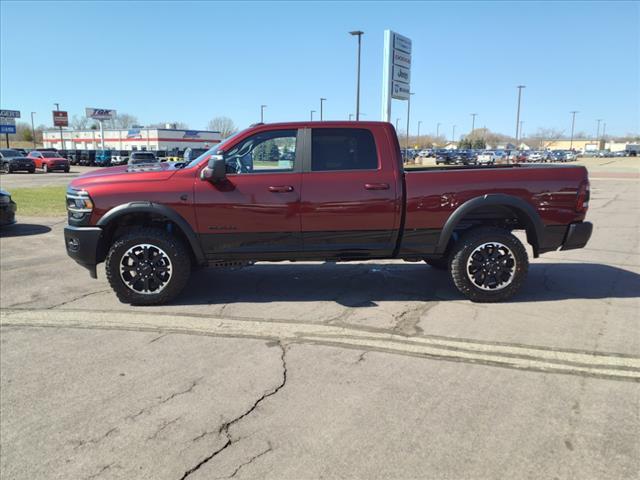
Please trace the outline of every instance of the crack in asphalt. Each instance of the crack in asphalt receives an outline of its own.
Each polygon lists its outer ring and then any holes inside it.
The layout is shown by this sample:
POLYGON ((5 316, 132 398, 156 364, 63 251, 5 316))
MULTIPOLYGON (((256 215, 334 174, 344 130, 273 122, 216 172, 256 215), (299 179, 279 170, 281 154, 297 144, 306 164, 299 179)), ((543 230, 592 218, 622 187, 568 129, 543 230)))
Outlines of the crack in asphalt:
POLYGON ((231 478, 235 477, 240 470, 246 466, 252 463, 259 458, 274 450, 273 449, 272 446, 270 442, 268 442, 268 447, 267 449, 252 457, 247 461, 239 465, 229 476, 225 477, 218 477, 221 478, 231 478))
POLYGON ((132 415, 127 416, 125 419, 134 420, 141 415, 148 412, 161 405, 168 402, 174 398, 178 396, 184 395, 192 392, 193 390, 203 378, 198 379, 193 381, 189 387, 184 390, 172 393, 172 394, 156 403, 149 406, 143 408, 136 413, 132 415))
POLYGON ((182 417, 182 415, 171 420, 162 423, 158 429, 154 432, 154 434, 148 437, 147 440, 153 440, 157 438, 159 434, 171 425, 175 423, 180 420, 182 417))
POLYGON ((73 440, 70 442, 74 445, 74 449, 77 449, 89 444, 97 444, 119 430, 117 427, 113 427, 99 437, 87 440, 73 440))
POLYGON ((239 416, 222 424, 218 430, 218 434, 224 434, 226 437, 226 442, 219 448, 203 459, 193 467, 185 471, 180 480, 184 480, 233 444, 239 440, 237 439, 234 440, 229 430, 233 426, 252 413, 263 401, 279 392, 285 385, 287 381, 287 376, 286 349, 282 342, 277 342, 281 350, 282 374, 282 381, 274 388, 266 392, 252 404, 252 406, 239 416))

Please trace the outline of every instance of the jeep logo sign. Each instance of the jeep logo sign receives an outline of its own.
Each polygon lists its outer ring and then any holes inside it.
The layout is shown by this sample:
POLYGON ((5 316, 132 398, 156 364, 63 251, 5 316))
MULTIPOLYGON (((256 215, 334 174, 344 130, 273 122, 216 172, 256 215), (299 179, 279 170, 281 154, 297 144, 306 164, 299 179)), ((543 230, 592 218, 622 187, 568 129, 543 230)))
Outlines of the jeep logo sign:
POLYGON ((91 108, 87 107, 86 109, 86 117, 91 118, 97 120, 108 120, 114 118, 116 115, 116 110, 110 109, 91 108))

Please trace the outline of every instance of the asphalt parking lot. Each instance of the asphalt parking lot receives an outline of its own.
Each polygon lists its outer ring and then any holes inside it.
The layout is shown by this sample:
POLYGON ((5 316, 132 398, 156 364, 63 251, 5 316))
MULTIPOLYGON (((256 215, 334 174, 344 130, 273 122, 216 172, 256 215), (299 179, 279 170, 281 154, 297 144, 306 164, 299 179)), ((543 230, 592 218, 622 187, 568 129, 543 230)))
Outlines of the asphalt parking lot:
MULTIPOLYGON (((548 253, 533 261, 524 288, 514 300, 503 304, 473 304, 456 293, 445 274, 421 264, 386 260, 348 264, 307 262, 274 264, 262 263, 242 269, 198 270, 184 293, 171 306, 132 307, 118 303, 99 268, 98 281, 66 257, 62 237, 65 218, 24 218, 0 234, 0 353, 0 477, 13 479, 90 478, 202 479, 207 478, 550 478, 638 478, 640 471, 640 172, 636 159, 587 159, 592 181, 592 199, 588 217, 596 227, 587 249, 548 253)), ((20 182, 69 182, 66 174, 2 176, 2 188, 18 188, 20 182)))

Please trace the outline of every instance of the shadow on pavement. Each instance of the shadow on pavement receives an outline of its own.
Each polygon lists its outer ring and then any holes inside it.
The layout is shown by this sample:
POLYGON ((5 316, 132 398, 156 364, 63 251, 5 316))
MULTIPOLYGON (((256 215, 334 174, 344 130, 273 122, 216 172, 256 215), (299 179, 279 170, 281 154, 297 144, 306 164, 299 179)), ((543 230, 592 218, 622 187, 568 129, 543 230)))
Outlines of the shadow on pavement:
POLYGON ((16 223, 16 224, 4 226, 0 227, 0 238, 7 237, 15 237, 35 235, 44 234, 49 232, 52 230, 49 226, 34 224, 26 224, 16 223))
MULTIPOLYGON (((195 271, 186 289, 173 303, 178 305, 219 304, 246 302, 301 302, 334 301, 346 307, 375 307, 379 301, 443 301, 464 299, 451 282, 448 273, 436 270, 422 263, 390 264, 367 263, 363 264, 333 263, 304 265, 260 263, 243 269, 204 269, 195 271)), ((640 295, 640 275, 630 271, 607 265, 583 263, 547 263, 531 265, 528 277, 521 291, 509 303, 550 301, 574 299, 636 298, 640 295)))

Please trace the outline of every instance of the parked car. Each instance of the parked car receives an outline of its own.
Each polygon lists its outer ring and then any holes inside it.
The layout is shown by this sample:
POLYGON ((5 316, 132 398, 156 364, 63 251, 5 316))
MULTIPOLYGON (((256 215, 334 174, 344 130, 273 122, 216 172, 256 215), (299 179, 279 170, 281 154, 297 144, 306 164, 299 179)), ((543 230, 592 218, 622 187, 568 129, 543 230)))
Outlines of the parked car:
POLYGON ((179 294, 188 281, 192 267, 238 262, 297 260, 342 261, 395 258, 411 261, 423 260, 437 268, 446 267, 456 288, 474 302, 496 302, 510 298, 522 287, 528 268, 527 250, 511 231, 524 230, 535 257, 546 252, 584 247, 591 236, 592 224, 584 221, 589 201, 588 171, 583 166, 553 167, 534 165, 507 165, 488 170, 474 166, 443 172, 441 168, 427 167, 404 171, 393 126, 385 122, 344 122, 303 122, 255 125, 229 138, 188 164, 158 163, 145 169, 103 169, 73 179, 67 192, 68 224, 64 231, 67 253, 95 278, 98 264, 105 261, 107 279, 121 302, 142 305, 165 303, 179 294), (293 161, 281 162, 282 151, 297 152, 293 161), (564 195, 546 195, 550 190, 564 195))
POLYGON ((69 160, 60 156, 57 152, 53 151, 39 150, 41 151, 33 151, 29 153, 28 157, 34 161, 36 168, 40 168, 46 173, 57 170, 61 170, 67 173, 70 171, 70 167, 69 160))
POLYGON ((33 160, 23 155, 17 149, 0 149, 0 171, 7 174, 17 171, 27 171, 30 173, 35 173, 35 164, 33 160))
POLYGON ((488 150, 486 150, 479 154, 477 158, 477 164, 482 165, 493 165, 495 162, 496 158, 495 156, 495 152, 488 150))
POLYGON ((159 161, 154 153, 149 151, 132 151, 129 157, 128 164, 131 165, 146 164, 151 163, 155 163, 159 162, 159 161))
POLYGON ((95 159, 94 161, 96 165, 101 166, 110 166, 111 164, 111 155, 112 155, 110 150, 98 150, 95 154, 95 159))
POLYGON ((613 155, 615 157, 624 157, 626 156, 626 152, 624 151, 616 151, 618 152, 614 152, 613 155))
POLYGON ((565 161, 575 161, 577 160, 577 156, 574 151, 568 150, 564 152, 565 156, 565 161))
POLYGON ((129 152, 125 150, 115 150, 112 152, 111 161, 111 165, 123 165, 128 163, 129 157, 129 152))
POLYGON ((201 155, 207 151, 208 149, 197 148, 193 148, 189 147, 184 152, 183 157, 183 161, 187 162, 187 163, 193 160, 201 155))
POLYGON ((473 150, 454 150, 453 157, 455 163, 459 165, 466 165, 475 164, 477 160, 477 156, 473 150))
POLYGON ((436 165, 442 165, 440 164, 449 165, 455 164, 455 155, 454 150, 440 149, 435 153, 436 161, 436 165))
POLYGON ((0 188, 0 226, 4 226, 9 225, 15 223, 15 215, 17 208, 16 203, 12 199, 10 193, 0 188))

